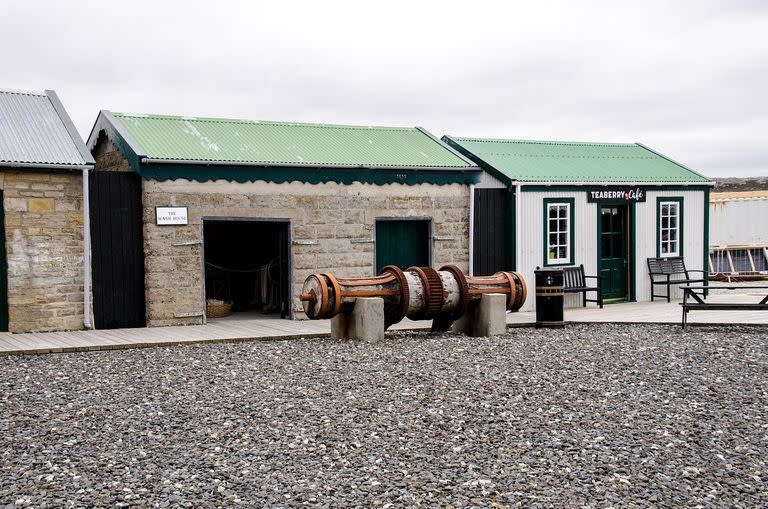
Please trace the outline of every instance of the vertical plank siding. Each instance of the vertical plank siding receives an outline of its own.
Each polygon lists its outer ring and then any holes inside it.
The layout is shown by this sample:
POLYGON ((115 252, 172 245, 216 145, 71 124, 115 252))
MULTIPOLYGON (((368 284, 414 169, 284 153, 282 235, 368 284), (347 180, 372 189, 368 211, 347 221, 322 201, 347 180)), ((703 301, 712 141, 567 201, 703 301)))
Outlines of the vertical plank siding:
POLYGON ((92 270, 94 326, 98 329, 104 329, 145 326, 144 250, 142 229, 141 180, 137 174, 125 172, 92 172, 89 179, 92 256, 92 270))
POLYGON ((501 270, 510 270, 507 253, 508 237, 511 233, 507 226, 508 208, 508 189, 483 188, 485 189, 475 189, 474 212, 474 242, 473 247, 474 275, 489 275, 501 270))

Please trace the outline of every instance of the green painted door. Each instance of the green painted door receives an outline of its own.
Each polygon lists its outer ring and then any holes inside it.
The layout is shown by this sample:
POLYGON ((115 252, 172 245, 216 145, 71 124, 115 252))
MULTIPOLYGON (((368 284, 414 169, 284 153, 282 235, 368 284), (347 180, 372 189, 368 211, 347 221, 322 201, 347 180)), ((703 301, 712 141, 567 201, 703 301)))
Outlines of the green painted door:
POLYGON ((430 220, 377 220, 375 238, 376 274, 386 265, 396 265, 404 269, 413 266, 430 266, 430 251, 429 247, 430 231, 430 220))
POLYGON ((8 314, 7 291, 7 266, 4 221, 4 200, 2 191, 0 191, 0 331, 8 331, 8 314))
POLYGON ((627 299, 628 261, 628 246, 627 205, 602 205, 600 209, 600 257, 599 264, 602 281, 603 296, 604 300, 623 300, 627 299))

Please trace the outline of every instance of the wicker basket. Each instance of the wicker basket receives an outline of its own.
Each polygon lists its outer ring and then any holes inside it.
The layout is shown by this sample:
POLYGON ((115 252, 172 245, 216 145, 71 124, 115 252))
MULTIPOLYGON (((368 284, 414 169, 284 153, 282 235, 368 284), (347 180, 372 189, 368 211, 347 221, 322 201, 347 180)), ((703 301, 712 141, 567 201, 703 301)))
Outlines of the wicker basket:
POLYGON ((231 314, 232 305, 232 301, 223 301, 216 299, 207 299, 206 304, 207 318, 216 318, 225 317, 231 314))

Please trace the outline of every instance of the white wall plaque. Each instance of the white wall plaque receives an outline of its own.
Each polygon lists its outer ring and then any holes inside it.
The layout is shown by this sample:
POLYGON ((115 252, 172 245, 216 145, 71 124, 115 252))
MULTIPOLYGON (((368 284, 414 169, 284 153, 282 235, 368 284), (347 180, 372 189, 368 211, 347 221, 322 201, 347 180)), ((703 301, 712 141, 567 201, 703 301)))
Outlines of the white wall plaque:
POLYGON ((158 206, 156 209, 156 225, 188 225, 188 214, 187 207, 183 206, 158 206))

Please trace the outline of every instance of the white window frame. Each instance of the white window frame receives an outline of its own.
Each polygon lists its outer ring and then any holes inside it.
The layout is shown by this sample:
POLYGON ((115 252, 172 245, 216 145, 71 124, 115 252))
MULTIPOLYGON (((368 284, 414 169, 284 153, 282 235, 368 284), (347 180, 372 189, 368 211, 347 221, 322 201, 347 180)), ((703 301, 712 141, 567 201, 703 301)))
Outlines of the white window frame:
POLYGON ((547 202, 545 222, 546 248, 545 254, 546 260, 545 265, 567 265, 572 263, 572 248, 571 244, 573 223, 572 219, 573 215, 572 204, 569 200, 561 202, 547 202), (551 218, 550 213, 554 209, 558 210, 556 220, 558 227, 554 232, 550 228, 550 222, 551 218), (554 247, 556 254, 561 247, 565 247, 565 257, 549 258, 550 252, 554 247), (565 234, 565 243, 556 242, 555 244, 551 244, 551 234, 556 234, 559 239, 561 234, 565 234), (565 219, 565 230, 560 230, 559 226, 561 219, 565 219), (565 211, 565 217, 560 216, 562 211, 565 211))
POLYGON ((659 203, 659 244, 659 255, 663 258, 680 256, 681 250, 681 234, 682 230, 681 223, 681 201, 667 201, 661 200, 659 203), (675 231, 675 240, 670 240, 669 233, 675 231), (670 226, 671 217, 675 219, 675 227, 670 226), (667 219, 667 227, 664 226, 664 219, 667 219), (674 245, 675 249, 671 250, 669 245, 674 245), (667 209, 667 214, 663 214, 666 207, 667 209), (666 245, 668 252, 664 251, 666 245), (674 214, 671 212, 674 207, 674 214))

